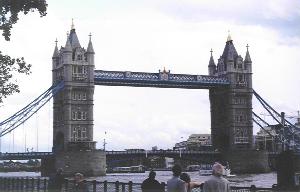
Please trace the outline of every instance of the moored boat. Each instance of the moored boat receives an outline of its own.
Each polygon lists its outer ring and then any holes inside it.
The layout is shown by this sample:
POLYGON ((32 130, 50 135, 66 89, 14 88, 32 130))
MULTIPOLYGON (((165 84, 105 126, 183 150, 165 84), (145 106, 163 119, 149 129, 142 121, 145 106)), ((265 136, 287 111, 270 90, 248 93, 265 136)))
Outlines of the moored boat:
POLYGON ((145 173, 145 167, 142 165, 138 165, 138 166, 122 167, 115 167, 109 170, 107 170, 107 173, 145 173))
MULTIPOLYGON (((207 176, 212 175, 212 166, 214 165, 208 164, 202 164, 201 166, 200 164, 199 175, 202 176, 207 176)), ((228 165, 224 167, 224 169, 223 176, 226 177, 234 177, 237 175, 233 175, 232 176, 231 171, 228 165)))

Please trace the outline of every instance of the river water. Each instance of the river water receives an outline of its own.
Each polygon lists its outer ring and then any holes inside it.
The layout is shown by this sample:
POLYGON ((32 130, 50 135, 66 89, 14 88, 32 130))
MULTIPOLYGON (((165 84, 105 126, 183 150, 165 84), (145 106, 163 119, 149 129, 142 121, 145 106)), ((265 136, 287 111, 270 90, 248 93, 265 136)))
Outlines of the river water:
MULTIPOLYGON (((246 174, 236 175, 235 177, 227 178, 231 183, 231 185, 236 186, 243 186, 248 187, 254 185, 257 187, 271 187, 272 185, 277 183, 277 175, 275 171, 270 173, 258 174, 246 174)), ((120 181, 121 182, 127 182, 131 181, 134 183, 142 183, 143 180, 147 178, 149 173, 148 171, 144 173, 139 173, 117 174, 107 174, 107 176, 86 178, 87 179, 95 179, 99 181, 104 181, 106 180, 110 182, 120 181)), ((0 173, 0 177, 25 177, 27 176, 32 177, 36 177, 40 176, 40 172, 10 172, 8 173, 0 173)), ((172 171, 157 171, 156 179, 160 182, 165 182, 172 177, 172 171)), ((187 172, 191 177, 192 181, 203 182, 207 180, 209 176, 201 176, 196 172, 187 172)))

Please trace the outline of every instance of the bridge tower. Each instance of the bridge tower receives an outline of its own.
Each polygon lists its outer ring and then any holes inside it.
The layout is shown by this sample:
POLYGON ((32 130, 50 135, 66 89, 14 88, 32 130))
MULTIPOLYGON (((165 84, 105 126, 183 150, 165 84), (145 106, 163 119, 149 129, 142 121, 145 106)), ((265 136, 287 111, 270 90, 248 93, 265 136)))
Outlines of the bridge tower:
POLYGON ((268 167, 267 154, 253 151, 253 133, 252 110, 252 63, 248 48, 250 47, 247 45, 246 55, 244 60, 237 52, 230 35, 229 34, 222 54, 216 66, 211 51, 211 55, 208 67, 209 75, 227 78, 230 82, 230 86, 226 88, 213 88, 209 90, 209 94, 211 110, 211 124, 212 144, 214 148, 220 151, 224 154, 224 159, 232 164, 239 164, 232 167, 238 167, 244 170, 235 170, 238 172, 261 171, 265 171, 264 167, 268 167), (251 165, 244 159, 253 160, 251 165), (241 162, 245 163, 242 166, 241 162))
POLYGON ((58 50, 57 41, 52 58, 52 66, 53 84, 56 84, 57 82, 64 81, 64 88, 53 98, 53 151, 55 155, 55 168, 62 168, 66 175, 71 175, 76 172, 80 172, 86 175, 101 175, 105 174, 105 153, 95 148, 96 143, 93 139, 93 105, 94 83, 94 51, 90 34, 89 42, 86 50, 80 44, 73 23, 72 24, 71 30, 68 34, 66 44, 58 50))
POLYGON ((217 149, 221 150, 244 149, 251 149, 252 147, 253 128, 252 117, 252 63, 248 49, 248 45, 246 53, 245 60, 238 54, 233 43, 233 41, 229 34, 223 53, 218 60, 217 66, 215 65, 212 53, 209 64, 209 75, 214 75, 220 77, 226 77, 230 82, 230 88, 221 88, 210 89, 211 114, 212 138, 213 146, 217 149))

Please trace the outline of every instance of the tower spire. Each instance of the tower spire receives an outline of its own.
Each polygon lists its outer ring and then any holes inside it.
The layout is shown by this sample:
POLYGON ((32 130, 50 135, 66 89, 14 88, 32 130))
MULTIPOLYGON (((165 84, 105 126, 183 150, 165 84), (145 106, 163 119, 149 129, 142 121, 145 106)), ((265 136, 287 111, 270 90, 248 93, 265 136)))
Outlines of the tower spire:
POLYGON ((72 19, 71 30, 75 29, 73 17, 72 19))
POLYGON ((88 54, 89 53, 94 53, 93 44, 92 46, 91 36, 92 36, 90 32, 89 37, 89 41, 87 49, 88 54))
POLYGON ((58 40, 57 42, 57 38, 55 41, 55 47, 54 52, 52 57, 55 58, 53 57, 58 57, 59 55, 57 44, 58 40))
POLYGON ((228 30, 228 33, 227 42, 230 41, 232 41, 231 34, 230 35, 230 30, 228 30))
POLYGON ((245 58, 244 62, 247 63, 251 63, 252 62, 251 59, 249 52, 249 46, 247 43, 246 47, 247 49, 245 58))
POLYGON ((71 52, 72 50, 71 44, 70 41, 70 37, 69 39, 70 35, 67 31, 67 39, 65 47, 64 52, 68 52, 66 51, 71 52))
POLYGON ((209 71, 208 69, 209 73, 209 75, 214 75, 216 71, 216 67, 213 57, 212 52, 213 54, 213 50, 211 48, 210 52, 211 54, 208 67, 209 71))
POLYGON ((75 29, 74 22, 73 18, 72 21, 72 22, 70 34, 69 33, 68 37, 70 41, 71 47, 74 49, 80 47, 81 47, 81 46, 78 39, 75 29))

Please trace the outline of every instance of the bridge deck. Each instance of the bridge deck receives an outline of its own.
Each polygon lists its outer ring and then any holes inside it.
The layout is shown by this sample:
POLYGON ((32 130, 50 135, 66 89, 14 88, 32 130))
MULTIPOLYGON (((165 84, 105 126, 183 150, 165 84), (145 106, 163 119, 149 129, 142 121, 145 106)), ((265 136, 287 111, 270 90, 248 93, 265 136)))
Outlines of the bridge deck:
POLYGON ((219 77, 203 75, 174 74, 165 71, 157 73, 136 72, 124 71, 111 71, 95 70, 94 75, 95 85, 118 86, 123 86, 146 87, 172 88, 198 89, 206 89, 216 87, 222 87, 227 86, 231 83, 227 80, 229 79, 219 77))
POLYGON ((38 159, 42 159, 52 157, 54 155, 53 152, 25 152, 23 153, 0 153, 0 160, 21 160, 38 159))
MULTIPOLYGON (((106 155, 109 156, 113 156, 134 155, 145 155, 143 156, 150 155, 156 155, 160 156, 161 154, 162 156, 169 155, 196 155, 194 156, 201 155, 219 155, 220 153, 221 152, 211 151, 201 151, 173 150, 153 150, 155 151, 149 150, 143 150, 139 151, 106 151, 106 155)), ((42 159, 49 158, 54 156, 54 152, 25 152, 23 153, 0 153, 0 160, 19 160, 38 159, 42 159)), ((280 153, 278 152, 268 152, 269 157, 270 156, 276 156, 280 153)), ((300 156, 300 154, 296 153, 295 155, 300 156)))

